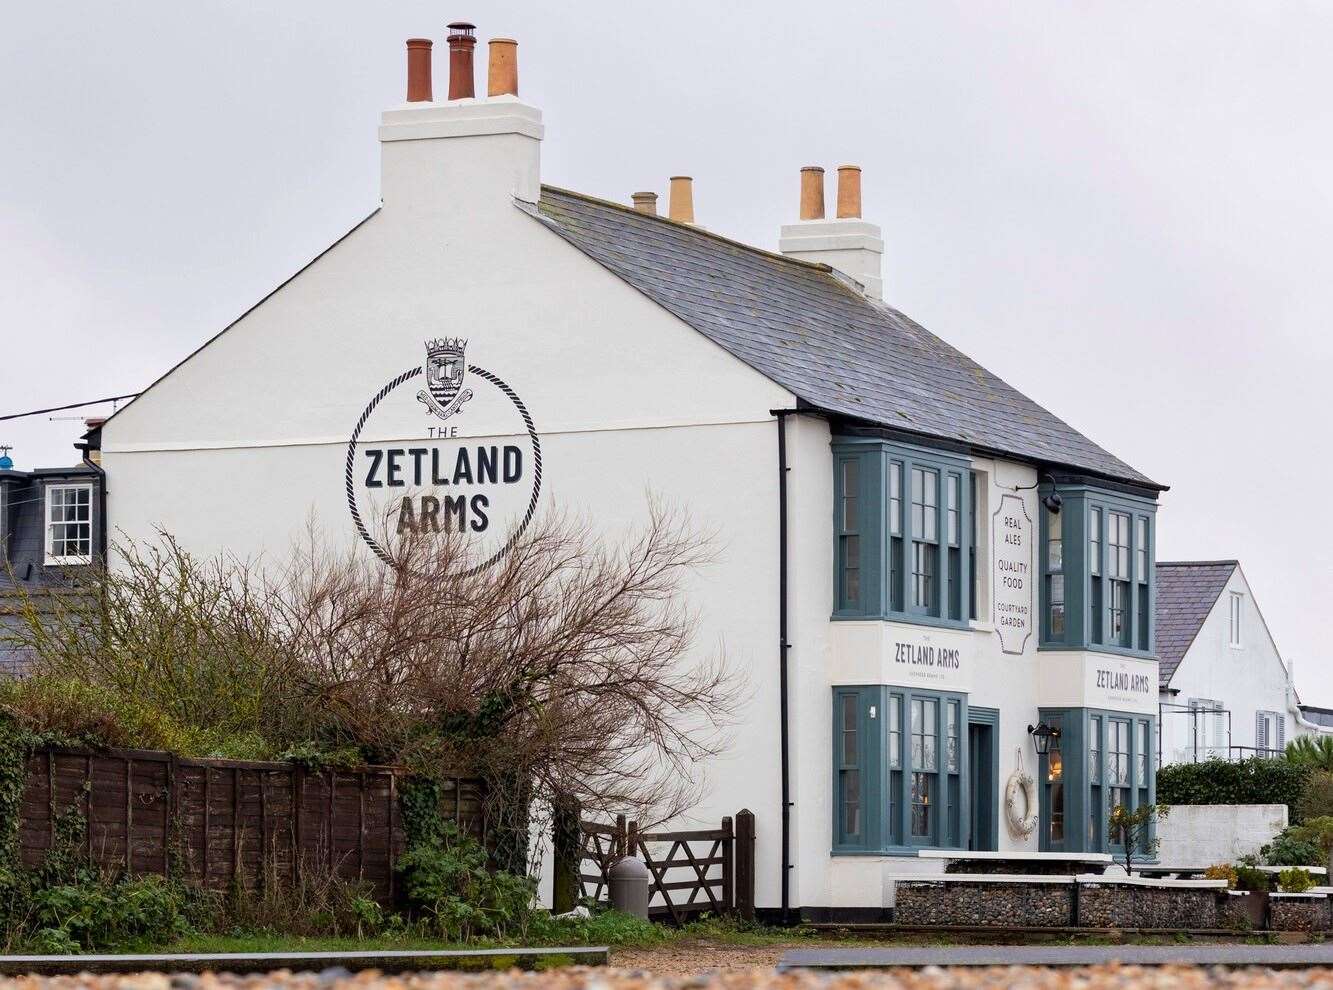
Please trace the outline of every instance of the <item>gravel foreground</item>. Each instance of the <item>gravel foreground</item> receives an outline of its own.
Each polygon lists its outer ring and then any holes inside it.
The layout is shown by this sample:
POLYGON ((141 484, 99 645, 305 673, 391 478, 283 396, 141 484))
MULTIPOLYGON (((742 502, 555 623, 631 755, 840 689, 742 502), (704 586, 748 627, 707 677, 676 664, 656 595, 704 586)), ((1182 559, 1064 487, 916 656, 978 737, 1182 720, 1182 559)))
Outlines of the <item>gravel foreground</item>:
POLYGON ((899 990, 942 990, 946 988, 997 990, 1102 990, 1106 988, 1197 988, 1234 987, 1333 988, 1333 969, 1287 970, 1205 968, 1184 966, 1140 967, 1108 965, 1077 968, 1044 968, 1012 967, 867 971, 837 973, 793 972, 778 974, 768 969, 705 972, 690 976, 664 976, 640 970, 576 967, 539 973, 516 971, 471 974, 440 972, 387 976, 369 970, 355 975, 339 969, 315 973, 276 972, 241 976, 227 974, 181 975, 143 974, 0 978, 0 990, 254 990, 271 987, 283 990, 899 990))

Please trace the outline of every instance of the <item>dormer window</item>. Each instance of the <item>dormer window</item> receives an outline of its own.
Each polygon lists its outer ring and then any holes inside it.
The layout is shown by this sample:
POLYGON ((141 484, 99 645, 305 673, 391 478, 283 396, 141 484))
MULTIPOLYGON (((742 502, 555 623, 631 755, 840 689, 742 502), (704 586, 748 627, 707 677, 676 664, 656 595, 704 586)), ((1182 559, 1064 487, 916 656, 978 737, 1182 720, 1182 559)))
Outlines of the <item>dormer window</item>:
POLYGON ((46 526, 45 563, 50 566, 88 564, 92 555, 92 486, 87 484, 53 484, 46 487, 46 526))

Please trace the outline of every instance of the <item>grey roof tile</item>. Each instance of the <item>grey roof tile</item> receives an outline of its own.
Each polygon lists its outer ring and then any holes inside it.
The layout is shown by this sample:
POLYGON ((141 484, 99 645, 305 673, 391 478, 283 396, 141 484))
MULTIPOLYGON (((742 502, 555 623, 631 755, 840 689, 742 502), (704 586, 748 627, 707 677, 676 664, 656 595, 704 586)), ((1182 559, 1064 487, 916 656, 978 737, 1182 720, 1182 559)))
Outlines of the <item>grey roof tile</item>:
POLYGON ((625 207, 547 186, 536 214, 564 239, 732 354, 816 408, 927 437, 945 439, 992 451, 1154 488, 1161 487, 901 313, 884 304, 870 301, 825 267, 796 261, 625 207))
POLYGON ((1159 685, 1166 687, 1238 564, 1235 560, 1213 561, 1160 562, 1156 566, 1157 583, 1155 612, 1156 624, 1155 642, 1159 661, 1159 685))

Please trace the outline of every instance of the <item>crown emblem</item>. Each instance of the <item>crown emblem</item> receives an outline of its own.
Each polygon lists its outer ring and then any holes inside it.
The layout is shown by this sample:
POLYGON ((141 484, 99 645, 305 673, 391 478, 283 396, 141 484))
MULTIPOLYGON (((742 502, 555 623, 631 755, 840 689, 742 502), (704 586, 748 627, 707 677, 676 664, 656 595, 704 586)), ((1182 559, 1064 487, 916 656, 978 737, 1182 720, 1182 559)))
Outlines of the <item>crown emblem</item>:
POLYGON ((465 338, 437 338, 425 342, 429 358, 459 357, 463 356, 467 343, 465 338))

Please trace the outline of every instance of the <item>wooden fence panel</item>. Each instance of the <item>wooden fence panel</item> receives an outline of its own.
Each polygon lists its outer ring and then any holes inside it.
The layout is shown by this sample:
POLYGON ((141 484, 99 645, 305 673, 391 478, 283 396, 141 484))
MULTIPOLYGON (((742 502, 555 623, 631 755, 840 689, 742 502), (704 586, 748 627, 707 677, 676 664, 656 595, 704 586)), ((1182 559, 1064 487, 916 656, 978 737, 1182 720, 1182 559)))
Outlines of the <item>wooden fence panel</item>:
MULTIPOLYGON (((394 767, 369 767, 359 771, 308 771, 294 764, 179 758, 160 752, 115 750, 93 753, 52 749, 30 754, 20 812, 20 852, 25 865, 38 866, 55 844, 58 819, 75 808, 88 822, 85 853, 98 865, 140 873, 176 873, 215 889, 228 889, 237 879, 249 885, 296 879, 302 871, 335 872, 347 880, 367 882, 381 900, 391 900, 396 892, 394 871, 404 846, 398 799, 404 773, 394 767)), ((445 780, 440 813, 480 840, 485 841, 484 784, 470 777, 445 780)))

